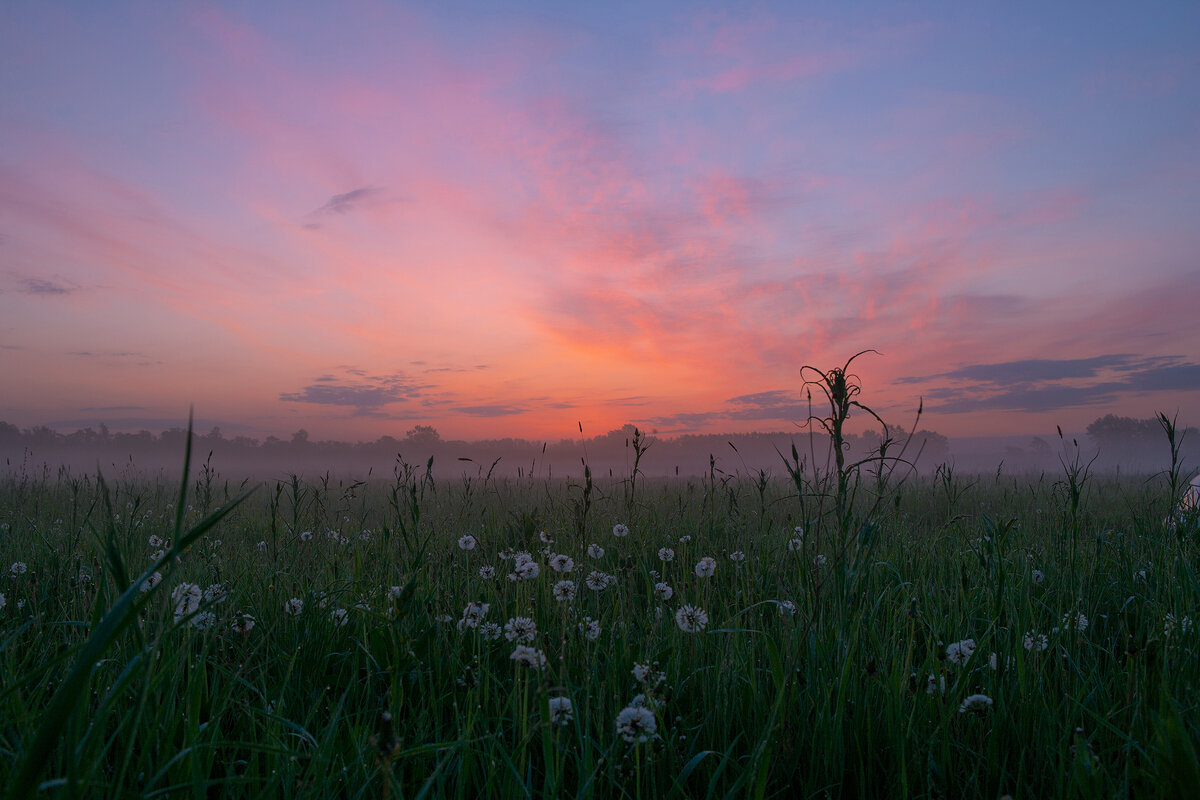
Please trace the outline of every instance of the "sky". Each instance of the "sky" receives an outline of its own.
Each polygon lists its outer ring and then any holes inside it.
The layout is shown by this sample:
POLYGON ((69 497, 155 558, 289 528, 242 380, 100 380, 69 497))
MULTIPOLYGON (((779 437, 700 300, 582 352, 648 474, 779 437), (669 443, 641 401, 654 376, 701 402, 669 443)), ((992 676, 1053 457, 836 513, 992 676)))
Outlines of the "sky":
POLYGON ((431 424, 446 438, 567 438, 632 424, 662 434, 793 430, 810 413, 803 382, 869 348, 852 366, 865 402, 893 426, 909 426, 922 402, 921 426, 952 436, 1080 431, 1104 413, 1146 418, 1161 410, 1200 424, 1200 4, 1194 3, 666 3, 610 2, 311 3, 4 3, 0 18, 0 419, 12 424, 156 431, 183 424, 189 410, 227 435, 284 436, 302 427, 315 439, 368 440, 431 424))

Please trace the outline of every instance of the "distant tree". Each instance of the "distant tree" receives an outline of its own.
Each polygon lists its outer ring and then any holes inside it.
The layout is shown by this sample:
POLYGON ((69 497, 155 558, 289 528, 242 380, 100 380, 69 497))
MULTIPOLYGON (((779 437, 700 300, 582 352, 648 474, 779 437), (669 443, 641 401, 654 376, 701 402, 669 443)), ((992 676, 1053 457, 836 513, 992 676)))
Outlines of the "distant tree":
POLYGON ((1126 446, 1143 443, 1162 434, 1155 419, 1137 419, 1109 414, 1096 420, 1087 427, 1087 434, 1100 446, 1126 446))
POLYGON ((945 436, 936 432, 927 430, 920 430, 914 433, 912 445, 919 448, 913 452, 914 457, 916 452, 920 452, 922 460, 926 463, 940 463, 945 461, 950 455, 949 439, 945 436))
POLYGON ((417 425, 406 433, 406 441, 414 446, 423 447, 433 447, 440 443, 441 439, 440 435, 434 427, 426 425, 417 425))
POLYGON ((302 428, 292 434, 291 444, 295 446, 303 446, 309 444, 309 433, 304 429, 302 428))
POLYGON ((222 432, 218 426, 214 426, 205 438, 209 441, 214 442, 218 442, 223 441, 222 436, 222 432))

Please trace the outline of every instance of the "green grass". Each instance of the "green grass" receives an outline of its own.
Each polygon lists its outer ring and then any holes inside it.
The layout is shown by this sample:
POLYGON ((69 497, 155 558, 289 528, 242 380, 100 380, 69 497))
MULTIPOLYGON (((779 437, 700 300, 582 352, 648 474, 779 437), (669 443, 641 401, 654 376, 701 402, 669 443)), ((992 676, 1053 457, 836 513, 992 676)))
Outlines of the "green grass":
POLYGON ((841 509, 834 481, 803 472, 783 481, 745 477, 686 481, 597 481, 589 487, 541 480, 435 481, 421 469, 400 468, 392 485, 286 481, 238 501, 243 487, 222 487, 210 472, 192 486, 126 476, 109 486, 90 478, 7 475, 0 489, 0 787, 41 787, 41 796, 202 797, 1081 797, 1188 796, 1200 782, 1200 633, 1181 621, 1200 618, 1196 513, 1168 522, 1165 481, 1091 476, 914 478, 876 499, 868 475, 841 509), (491 604, 485 620, 500 624, 517 615, 535 619, 545 671, 520 667, 510 658, 515 644, 456 624, 472 600, 491 604), (658 729, 646 743, 629 744, 616 733, 617 715, 641 693, 658 729), (227 591, 177 621, 172 591, 185 582, 227 591), (504 550, 528 551, 540 566, 537 578, 512 583, 504 550), (684 633, 673 616, 685 603, 702 607, 710 618, 704 632, 684 633), (553 726, 547 703, 557 695, 572 700, 573 720, 553 726), (946 646, 969 638, 976 646, 965 665, 949 663, 946 646), (983 714, 960 713, 962 699, 979 692, 994 702, 983 714), (633 677, 634 664, 655 664, 664 680, 648 686, 633 677), (557 575, 548 568, 548 552, 572 556, 574 573, 557 575), (564 577, 578 584, 574 601, 558 602, 551 590, 564 577), (717 559, 715 576, 698 578, 692 569, 704 555, 717 559), (615 577, 601 592, 584 586, 592 569, 615 577), (129 589, 156 570, 164 579, 152 593, 129 589), (1024 648, 1028 631, 1048 636, 1044 652, 1024 648), (585 616, 602 627, 594 642, 579 630, 585 616), (172 541, 156 565, 151 535, 172 541), (799 551, 787 545, 797 524, 806 531, 799 551), (231 627, 244 613, 256 622, 246 633, 231 627), (654 594, 659 581, 675 590, 665 602, 654 594), (479 541, 469 552, 456 544, 468 532, 479 541), (299 616, 284 611, 291 597, 304 601, 299 616), (660 547, 674 548, 674 561, 659 561, 660 547), (1086 630, 1063 625, 1083 613, 1086 630))

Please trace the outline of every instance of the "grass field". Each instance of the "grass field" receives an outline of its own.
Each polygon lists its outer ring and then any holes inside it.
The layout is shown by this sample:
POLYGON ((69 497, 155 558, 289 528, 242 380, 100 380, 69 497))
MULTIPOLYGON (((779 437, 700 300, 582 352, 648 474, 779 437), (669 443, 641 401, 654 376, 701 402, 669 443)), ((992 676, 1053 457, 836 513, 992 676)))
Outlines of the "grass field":
POLYGON ((877 477, 868 468, 821 471, 800 456, 780 462, 783 479, 747 474, 655 483, 636 474, 604 482, 488 479, 480 474, 444 482, 401 462, 388 485, 293 478, 261 487, 245 499, 210 470, 175 481, 11 474, 0 480, 0 783, 15 795, 118 797, 1184 797, 1200 788, 1199 548, 1196 510, 1182 510, 1167 477, 1108 479, 1065 457, 1062 475, 877 477))

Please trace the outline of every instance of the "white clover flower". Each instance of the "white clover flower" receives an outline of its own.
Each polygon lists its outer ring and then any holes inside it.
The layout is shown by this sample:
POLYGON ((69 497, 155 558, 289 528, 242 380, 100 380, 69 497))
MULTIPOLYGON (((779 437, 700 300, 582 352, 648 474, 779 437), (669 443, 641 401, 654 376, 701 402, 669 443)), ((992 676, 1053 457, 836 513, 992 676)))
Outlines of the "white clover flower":
POLYGON ((161 572, 156 571, 143 580, 139 586, 139 591, 143 593, 148 592, 160 583, 163 578, 161 572))
POLYGON ((265 540, 260 540, 256 545, 259 552, 266 552, 267 548, 267 544, 265 540))
POLYGON ((587 551, 588 555, 593 558, 598 559, 603 557, 605 553, 604 548, 597 544, 593 544, 588 545, 587 551))
POLYGON ((675 553, 673 549, 666 547, 658 549, 658 556, 661 561, 666 562, 672 561, 675 557, 675 553))
POLYGON ((312 531, 306 531, 301 532, 299 537, 302 542, 307 542, 313 539, 313 535, 312 531))
POLYGON ((479 568, 478 573, 479 577, 486 580, 490 580, 494 578, 496 573, 494 567, 488 565, 484 565, 479 568))
POLYGON ((594 641, 599 638, 601 631, 601 627, 599 622, 589 617, 585 617, 579 624, 579 629, 589 641, 594 641))
POLYGON ((613 526, 612 532, 614 536, 619 538, 627 536, 629 533, 629 529, 626 525, 619 523, 613 526))
POLYGON ((227 598, 228 594, 223 584, 213 584, 204 589, 203 598, 204 602, 217 603, 224 602, 227 598))
POLYGON ((674 595, 673 588, 665 582, 660 582, 655 584, 654 591, 658 598, 665 601, 670 599, 674 595))
POLYGON ((293 616, 298 616, 303 612, 304 606, 304 602, 302 599, 293 597, 284 604, 284 612, 293 616))
POLYGON ((1177 631, 1182 635, 1187 635, 1192 630, 1192 621, 1190 617, 1186 615, 1177 619, 1173 613, 1167 613, 1164 618, 1163 629, 1163 639, 1171 639, 1177 631))
POLYGON ((536 637, 537 629, 535 621, 531 618, 518 616, 509 619, 504 628, 505 634, 505 638, 509 641, 528 643, 533 642, 536 637))
POLYGON ((971 713, 982 714, 991 708, 993 704, 993 700, 988 696, 983 694, 972 694, 964 699, 960 705, 959 710, 960 713, 971 713))
POLYGON ((474 550, 477 544, 476 538, 470 534, 465 534, 458 539, 458 546, 460 550, 467 551, 474 550))
POLYGON ((555 599, 560 602, 568 602, 574 599, 576 594, 576 585, 574 581, 568 580, 561 580, 554 584, 552 589, 552 593, 555 599))
POLYGON ((678 541, 682 544, 687 544, 692 540, 692 536, 685 534, 680 537, 678 541))
POLYGON ((1048 636, 1043 633, 1039 633, 1035 630, 1030 630, 1025 633, 1023 639, 1023 645, 1025 650, 1035 652, 1040 652, 1048 649, 1048 636))
POLYGON ((1065 629, 1073 628, 1081 633, 1089 627, 1089 621, 1086 615, 1081 612, 1072 615, 1070 611, 1063 615, 1059 626, 1065 629))
POLYGON ((745 556, 744 552, 739 550, 740 551, 735 551, 729 554, 730 560, 736 562, 740 562, 744 560, 745 556))
POLYGON ((519 664, 534 669, 544 669, 546 664, 546 659, 541 650, 525 645, 517 645, 509 658, 519 664))
POLYGON ((159 550, 155 551, 151 554, 150 559, 152 562, 156 562, 163 558, 165 554, 165 550, 159 550))
POLYGON ((565 726, 573 720, 573 709, 571 700, 563 696, 553 696, 549 698, 549 716, 552 725, 565 726))
POLYGON ((491 641, 498 640, 502 634, 502 627, 496 622, 487 621, 480 624, 479 629, 479 636, 485 641, 491 641))
POLYGON ((565 573, 573 571, 575 565, 573 560, 570 556, 563 554, 554 554, 549 557, 548 566, 554 571, 560 573, 565 573))
POLYGON ((399 600, 403 591, 401 586, 393 585, 388 588, 386 592, 386 599, 394 601, 399 600))
POLYGON ((926 690, 926 694, 939 694, 944 695, 946 690, 946 683, 944 675, 940 677, 930 674, 927 679, 926 690))
POLYGON ((348 621, 348 611, 343 608, 336 608, 331 611, 330 616, 331 619, 336 626, 341 627, 345 625, 348 621))
POLYGON ((616 732, 628 743, 644 743, 657 736, 657 726, 655 717, 653 712, 644 706, 635 706, 631 705, 622 710, 616 718, 616 732))
POLYGON ((1031 574, 1031 579, 1034 584, 1039 585, 1043 583, 1044 579, 1044 575, 1041 570, 1036 569, 1032 569, 1031 574))
POLYGON ((781 615, 792 616, 796 614, 797 610, 795 603, 791 600, 784 600, 779 602, 778 606, 778 610, 781 615))
POLYGON ((541 542, 545 544, 552 544, 554 540, 545 530, 541 530, 538 535, 541 542))
POLYGON ((509 576, 509 580, 529 580, 537 577, 540 572, 539 566, 530 553, 526 552, 518 552, 513 559, 513 571, 509 576))
POLYGON ((26 562, 17 561, 12 564, 10 568, 10 572, 13 577, 15 577, 26 573, 28 568, 26 562))
POLYGON ((255 627, 256 621, 252 615, 243 613, 235 616, 231 623, 232 630, 237 633, 247 633, 255 627))
POLYGON ((458 623, 459 630, 466 628, 477 628, 490 608, 490 604, 476 601, 472 601, 465 607, 461 618, 458 623))
POLYGON ((788 541, 788 547, 789 551, 793 552, 797 552, 801 550, 803 546, 803 540, 800 538, 793 538, 788 541))
POLYGON ((665 681, 665 675, 659 667, 658 662, 650 664, 635 663, 631 671, 636 680, 649 687, 652 688, 665 681))
POLYGON ((694 568, 694 572, 698 577, 705 578, 710 577, 715 573, 716 567, 716 560, 710 557, 702 557, 694 568))
POLYGON ((965 639, 960 641, 951 643, 946 647, 945 654, 948 661, 953 664, 961 665, 966 663, 970 658, 976 647, 974 639, 965 639))
POLYGON ((827 562, 826 556, 822 554, 817 554, 813 560, 813 564, 818 567, 824 566, 827 562))
POLYGON ((201 630, 207 629, 212 627, 216 620, 216 615, 211 610, 194 615, 189 621, 189 626, 201 630))
POLYGON ((604 572, 593 570, 589 574, 585 580, 585 585, 590 589, 594 591, 600 591, 606 588, 609 584, 609 576, 604 572))
POLYGON ((189 583, 181 583, 172 591, 171 598, 175 603, 174 616, 174 621, 178 622, 198 610, 203 597, 203 592, 198 585, 189 583))
POLYGON ((147 539, 148 545, 152 548, 159 548, 163 547, 163 540, 157 535, 152 535, 147 539))
POLYGON ((677 625, 681 630, 687 633, 694 633, 703 630, 706 626, 709 620, 707 613, 701 608, 691 605, 685 605, 676 611, 675 617, 677 625))

